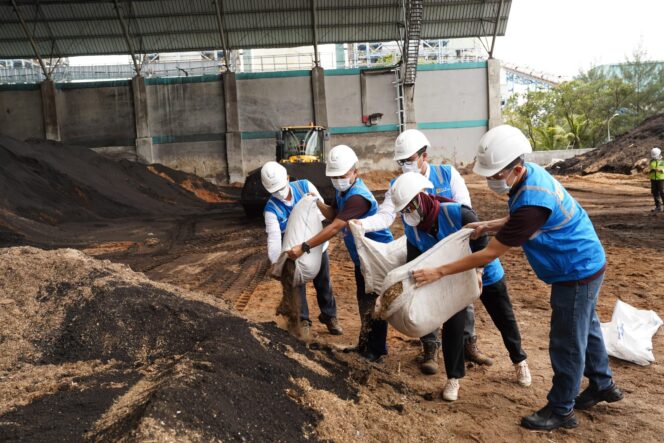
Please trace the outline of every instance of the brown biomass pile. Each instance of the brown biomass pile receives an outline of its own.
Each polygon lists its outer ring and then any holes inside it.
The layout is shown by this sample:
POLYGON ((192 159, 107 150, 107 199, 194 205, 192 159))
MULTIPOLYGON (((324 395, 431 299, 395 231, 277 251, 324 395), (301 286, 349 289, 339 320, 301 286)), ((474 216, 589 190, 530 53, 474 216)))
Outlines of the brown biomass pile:
POLYGON ((558 174, 579 174, 586 175, 601 172, 629 174, 642 172, 646 166, 652 148, 656 146, 664 147, 664 113, 649 118, 636 128, 629 132, 619 136, 609 143, 605 144, 590 152, 557 163, 550 168, 551 172, 558 174))
POLYGON ((304 396, 302 383, 345 401, 356 396, 348 383, 346 370, 329 360, 321 360, 273 324, 256 325, 231 313, 219 299, 154 282, 122 265, 96 260, 72 249, 45 251, 30 247, 0 248, 0 369, 0 440, 49 441, 118 441, 317 441, 316 424, 321 416, 297 399, 304 396))

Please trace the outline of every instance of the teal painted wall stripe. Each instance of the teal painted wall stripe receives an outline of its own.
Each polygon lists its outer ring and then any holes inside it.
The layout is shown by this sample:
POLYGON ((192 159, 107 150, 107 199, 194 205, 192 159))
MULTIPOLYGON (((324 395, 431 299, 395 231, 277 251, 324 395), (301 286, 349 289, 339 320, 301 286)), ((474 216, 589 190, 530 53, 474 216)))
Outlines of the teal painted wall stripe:
POLYGON ((448 70, 473 69, 486 68, 487 66, 487 61, 481 61, 479 62, 472 62, 441 64, 418 64, 418 71, 425 71, 448 70))
POLYGON ((364 126, 360 126, 338 127, 330 128, 330 134, 350 134, 367 133, 382 132, 397 131, 399 130, 399 126, 395 124, 384 124, 386 125, 364 126))
POLYGON ((207 133, 205 134, 198 134, 176 135, 164 135, 152 136, 152 140, 153 144, 160 144, 183 143, 199 142, 216 141, 225 141, 225 133, 207 133))
POLYGON ((145 81, 146 85, 162 85, 185 84, 195 83, 216 82, 220 81, 222 77, 220 74, 212 74, 208 75, 204 75, 183 77, 156 77, 146 78, 145 81))
POLYGON ((40 85, 38 84, 0 84, 0 91, 23 91, 38 90, 40 89, 40 85))
MULTIPOLYGON (((166 85, 210 82, 221 81, 221 75, 203 75, 201 76, 177 77, 159 77, 145 78, 146 85, 166 85)), ((240 80, 248 79, 302 77, 310 77, 311 70, 295 70, 291 71, 259 72, 251 72, 237 73, 236 78, 240 80)), ((69 83, 55 82, 56 89, 78 89, 123 86, 129 86, 131 80, 105 80, 96 81, 69 83)), ((467 69, 479 69, 488 67, 486 61, 478 62, 435 64, 418 64, 418 71, 452 70, 467 69)), ((39 84, 0 84, 0 91, 23 90, 30 90, 39 89, 39 84)), ((331 76, 350 75, 359 75, 360 68, 325 69, 325 75, 331 76)), ((364 68, 364 70, 385 69, 382 67, 364 68)))
MULTIPOLYGON (((207 133, 203 134, 169 135, 161 135, 153 136, 152 140, 154 144, 186 143, 216 141, 225 141, 225 133, 207 133)), ((384 124, 386 125, 364 126, 362 125, 330 128, 330 133, 334 135, 351 134, 356 134, 398 131, 399 127, 395 124, 384 124)), ((488 120, 468 120, 464 121, 432 122, 417 123, 417 128, 425 130, 482 127, 488 126, 488 120)), ((244 131, 240 133, 243 140, 262 139, 274 139, 277 129, 273 130, 259 131, 244 131)), ((128 144, 134 144, 131 140, 128 144)))
POLYGON ((450 129, 461 128, 484 127, 488 127, 488 120, 466 120, 464 121, 457 121, 435 122, 425 122, 417 123, 417 128, 425 130, 430 129, 450 129))
POLYGON ((245 131, 241 132, 241 139, 245 140, 258 139, 274 139, 277 131, 277 129, 270 131, 245 131))
POLYGON ((310 77, 312 71, 308 70, 295 70, 291 71, 286 71, 264 72, 252 72, 236 73, 236 79, 241 80, 249 79, 272 78, 297 77, 310 77))
POLYGON ((129 80, 107 80, 103 81, 80 82, 70 83, 55 83, 55 88, 60 90, 79 89, 99 88, 106 87, 127 87, 131 84, 129 80))

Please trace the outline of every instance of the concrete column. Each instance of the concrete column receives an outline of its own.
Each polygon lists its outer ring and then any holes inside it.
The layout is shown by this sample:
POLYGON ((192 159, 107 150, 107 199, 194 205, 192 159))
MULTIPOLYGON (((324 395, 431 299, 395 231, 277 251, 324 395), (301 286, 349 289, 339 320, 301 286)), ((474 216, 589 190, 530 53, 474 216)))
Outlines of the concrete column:
POLYGON ((44 127, 44 135, 47 140, 61 141, 59 124, 57 114, 55 91, 55 85, 53 81, 49 79, 45 79, 40 85, 42 103, 42 107, 44 127))
POLYGON ((226 158, 229 183, 238 182, 243 182, 245 178, 245 174, 242 155, 242 148, 241 135, 239 125, 239 119, 236 76, 234 72, 227 71, 223 75, 222 81, 223 81, 226 122, 226 158))
POLYGON ((138 159, 150 163, 155 163, 156 161, 149 124, 148 113, 147 99, 145 81, 144 77, 136 75, 131 81, 131 85, 134 109, 136 137, 136 152, 138 159))
POLYGON ((487 78, 488 110, 488 129, 490 129, 501 124, 502 124, 501 104, 500 75, 501 65, 499 60, 495 59, 489 59, 487 62, 487 78))
POLYGON ((311 72, 311 81, 314 116, 314 121, 316 125, 327 127, 328 126, 326 98, 324 69, 321 67, 314 67, 311 72))
POLYGON ((417 129, 417 120, 415 102, 415 85, 404 85, 403 89, 404 93, 404 107, 406 120, 405 123, 405 129, 417 129))
POLYGON ((345 68, 345 55, 344 44, 336 44, 335 47, 335 67, 339 69, 341 69, 345 68))

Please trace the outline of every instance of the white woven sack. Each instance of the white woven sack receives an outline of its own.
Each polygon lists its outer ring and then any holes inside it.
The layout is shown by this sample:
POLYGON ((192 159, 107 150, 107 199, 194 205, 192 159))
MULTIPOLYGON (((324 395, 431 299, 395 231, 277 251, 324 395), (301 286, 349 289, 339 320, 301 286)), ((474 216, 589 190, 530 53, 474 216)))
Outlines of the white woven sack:
POLYGON ((663 323, 659 316, 653 310, 640 310, 618 299, 610 322, 600 324, 607 353, 611 356, 644 366, 656 361, 653 352, 652 337, 663 323))
POLYGON ((407 254, 406 237, 404 236, 389 243, 384 243, 378 242, 366 237, 364 228, 359 224, 349 223, 350 230, 354 238, 360 261, 361 266, 361 270, 365 280, 365 293, 371 293, 378 292, 381 288, 386 275, 392 270, 406 263, 407 254))
POLYGON ((472 270, 446 277, 419 288, 415 288, 415 283, 411 276, 411 271, 423 268, 435 267, 450 263, 471 254, 469 239, 473 229, 463 229, 439 241, 435 246, 415 259, 389 272, 384 280, 377 303, 376 312, 381 310, 382 294, 398 282, 404 286, 402 292, 383 313, 382 318, 400 332, 411 337, 421 337, 435 330, 456 313, 464 309, 480 296, 480 291, 476 271, 472 270))
MULTIPOLYGON (((278 260, 272 267, 271 273, 276 276, 281 276, 283 267, 288 257, 286 252, 296 245, 300 245, 318 233, 323 229, 320 212, 317 207, 316 203, 317 197, 306 195, 294 207, 289 217, 282 243, 282 252, 278 260)), ((314 279, 319 272, 321 264, 322 255, 326 242, 316 247, 310 249, 310 253, 304 253, 296 262, 296 266, 293 285, 302 285, 314 279)))

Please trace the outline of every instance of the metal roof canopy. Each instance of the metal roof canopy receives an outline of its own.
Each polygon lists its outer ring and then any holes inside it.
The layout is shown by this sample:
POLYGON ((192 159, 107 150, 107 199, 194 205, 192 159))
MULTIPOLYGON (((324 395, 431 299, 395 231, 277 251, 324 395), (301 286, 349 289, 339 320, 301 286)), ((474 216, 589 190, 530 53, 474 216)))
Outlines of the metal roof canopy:
MULTIPOLYGON (((290 47, 335 43, 402 41, 404 36, 404 9, 409 0, 0 0, 0 58, 57 58, 71 56, 121 54, 209 50, 215 48, 230 50, 238 49, 290 47)), ((420 39, 437 39, 490 36, 504 35, 512 0, 424 0, 420 39)))

